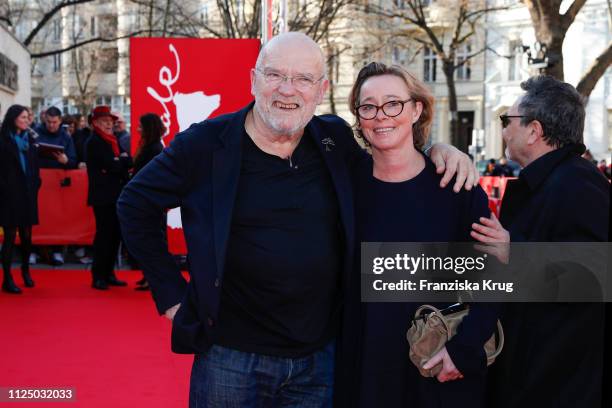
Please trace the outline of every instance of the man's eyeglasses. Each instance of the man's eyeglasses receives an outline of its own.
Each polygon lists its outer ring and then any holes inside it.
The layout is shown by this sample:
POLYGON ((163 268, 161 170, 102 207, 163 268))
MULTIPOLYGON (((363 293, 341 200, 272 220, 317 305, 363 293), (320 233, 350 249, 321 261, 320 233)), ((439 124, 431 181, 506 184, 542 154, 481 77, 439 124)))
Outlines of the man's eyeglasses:
POLYGON ((527 116, 523 115, 509 115, 503 114, 499 116, 501 121, 502 127, 502 128, 506 128, 509 125, 511 117, 512 118, 523 118, 527 116))
POLYGON ((356 111, 359 118, 366 120, 370 120, 375 118, 380 110, 388 117, 395 117, 401 114, 403 110, 404 105, 408 102, 412 101, 412 98, 410 98, 402 101, 396 100, 389 101, 379 106, 372 104, 366 104, 360 105, 356 107, 356 111))
POLYGON ((262 75, 265 81, 269 85, 274 86, 278 86, 282 83, 287 80, 299 91, 308 91, 315 85, 324 78, 324 75, 317 79, 315 79, 309 76, 305 75, 288 76, 276 71, 266 71, 256 68, 255 70, 262 75))

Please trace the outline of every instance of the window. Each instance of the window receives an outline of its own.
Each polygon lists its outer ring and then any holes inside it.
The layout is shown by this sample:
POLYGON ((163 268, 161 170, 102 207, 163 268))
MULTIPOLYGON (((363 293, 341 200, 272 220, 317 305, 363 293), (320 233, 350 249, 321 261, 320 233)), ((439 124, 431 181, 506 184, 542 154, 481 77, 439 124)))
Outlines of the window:
POLYGON ((116 73, 118 69, 118 61, 119 55, 117 46, 110 48, 104 48, 99 50, 98 54, 99 56, 100 68, 103 73, 116 73))
MULTIPOLYGON (((456 74, 456 80, 471 80, 471 60, 466 62, 455 70, 456 74)), ((457 50, 456 57, 457 64, 459 64, 467 59, 471 53, 471 44, 464 44, 461 48, 457 50)))
POLYGON ((53 72, 61 72, 61 67, 62 61, 61 54, 54 54, 53 57, 53 72))
POLYGON ((405 50, 399 47, 395 46, 393 47, 392 58, 392 63, 394 64, 401 65, 405 65, 406 63, 406 54, 405 50))
POLYGON ((96 105, 104 105, 111 106, 112 99, 111 96, 98 96, 96 99, 96 105))
POLYGON ((73 102, 67 98, 63 98, 60 106, 58 106, 64 115, 67 115, 74 114, 78 113, 78 110, 73 102))
POLYGON ((72 51, 71 55, 72 61, 72 65, 71 65, 73 70, 80 70, 84 68, 84 66, 83 53, 81 49, 76 49, 72 51))
POLYGON ((424 50, 424 78, 423 76, 425 82, 435 82, 436 80, 437 57, 435 53, 429 47, 425 47, 424 50))
POLYGON ((520 71, 522 59, 522 46, 521 41, 516 40, 509 42, 509 52, 510 58, 508 61, 508 81, 515 81, 520 79, 519 73, 520 71))
POLYGON ((52 37, 53 41, 57 42, 61 40, 61 21, 57 19, 53 21, 52 28, 52 37))
POLYGON ((100 15, 95 18, 95 36, 106 37, 113 37, 117 35, 118 25, 118 16, 109 14, 103 14, 105 15, 100 15))
POLYGON ((84 25, 84 20, 81 16, 77 15, 73 15, 72 22, 72 34, 73 38, 78 39, 82 38, 84 34, 83 35, 84 25))
POLYGON ((97 32, 97 21, 95 16, 92 16, 90 20, 90 35, 91 37, 95 37, 97 32))
POLYGON ((28 23, 23 21, 20 21, 17 25, 15 30, 15 34, 17 38, 23 41, 23 40, 27 34, 28 30, 28 23))
POLYGON ((236 19, 239 25, 240 24, 243 22, 244 12, 244 0, 236 0, 236 19))
POLYGON ((208 24, 208 4, 203 4, 201 7, 201 20, 203 24, 208 24))

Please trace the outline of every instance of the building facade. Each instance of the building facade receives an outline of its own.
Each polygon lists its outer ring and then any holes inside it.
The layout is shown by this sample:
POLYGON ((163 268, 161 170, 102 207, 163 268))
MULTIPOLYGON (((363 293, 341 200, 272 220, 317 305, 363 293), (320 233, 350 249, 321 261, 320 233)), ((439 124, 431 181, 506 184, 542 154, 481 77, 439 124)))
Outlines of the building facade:
MULTIPOLYGON (((490 2, 492 6, 508 6, 507 10, 490 14, 487 18, 487 43, 491 50, 486 53, 484 92, 485 101, 482 126, 484 137, 481 141, 483 156, 487 158, 497 158, 502 156, 505 148, 501 136, 501 127, 498 117, 507 110, 522 93, 520 83, 538 72, 538 67, 529 64, 524 48, 533 47, 536 41, 528 10, 523 4, 515 1, 497 0, 490 2)), ((588 0, 568 30, 563 46, 565 81, 574 85, 578 83, 583 74, 594 60, 608 45, 612 37, 610 33, 610 14, 606 0, 588 0)), ((612 72, 609 68, 606 73, 599 81, 590 96, 586 108, 586 118, 584 136, 585 145, 597 159, 607 159, 609 164, 612 150, 612 72)))
POLYGON ((30 106, 31 96, 30 63, 30 55, 28 51, 20 42, 4 25, 0 23, 0 122, 9 106, 13 104, 20 104, 26 106, 30 106))

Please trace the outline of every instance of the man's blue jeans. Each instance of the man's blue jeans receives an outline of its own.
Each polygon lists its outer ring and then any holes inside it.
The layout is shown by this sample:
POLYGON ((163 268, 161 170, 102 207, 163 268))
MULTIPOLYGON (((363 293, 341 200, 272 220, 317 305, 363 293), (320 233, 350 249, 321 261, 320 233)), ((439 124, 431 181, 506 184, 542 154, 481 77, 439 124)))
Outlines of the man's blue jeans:
POLYGON ((208 352, 195 356, 191 376, 189 408, 209 408, 220 407, 227 408, 292 407, 309 408, 332 407, 335 343, 332 342, 321 350, 307 356, 298 358, 286 358, 243 352, 216 345, 212 346, 208 352))

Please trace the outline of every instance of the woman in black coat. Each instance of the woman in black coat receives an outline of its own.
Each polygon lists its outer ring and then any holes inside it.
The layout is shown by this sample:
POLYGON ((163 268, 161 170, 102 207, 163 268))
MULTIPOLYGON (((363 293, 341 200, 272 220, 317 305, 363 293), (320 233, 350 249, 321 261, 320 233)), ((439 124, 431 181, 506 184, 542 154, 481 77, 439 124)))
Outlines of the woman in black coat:
MULTIPOLYGON (((147 164, 156 156, 161 153, 164 147, 161 141, 165 128, 159 116, 153 113, 148 113, 141 116, 139 120, 139 131, 141 135, 138 149, 134 158, 134 162, 133 177, 147 164)), ((144 277, 137 282, 138 286, 135 290, 149 290, 149 285, 144 277)), ((161 224, 165 234, 166 226, 166 217, 161 224)))
MULTIPOLYGON (((433 98, 425 85, 401 68, 373 62, 362 68, 350 95, 350 107, 357 119, 358 133, 371 147, 372 157, 354 164, 355 229, 356 242, 411 242, 415 243, 438 242, 464 242, 470 240, 471 223, 489 215, 487 197, 480 187, 453 193, 451 185, 440 189, 440 178, 433 162, 420 151, 427 139, 433 118, 433 98)), ((406 333, 418 307, 425 302, 384 302, 383 295, 378 302, 360 303, 361 285, 360 272, 355 271, 353 282, 346 291, 343 329, 340 342, 336 372, 335 395, 337 407, 434 408, 484 408, 487 361, 483 345, 493 334, 497 318, 497 309, 481 303, 473 303, 454 336, 422 366, 431 376, 424 377, 410 359, 406 333)), ((443 309, 451 305, 435 302, 434 306, 443 309)), ((355 265, 360 265, 360 252, 357 248, 355 265)))
POLYGON ((34 283, 29 272, 29 256, 31 251, 32 231, 32 225, 38 224, 38 217, 37 196, 41 183, 36 148, 28 130, 30 122, 27 108, 20 105, 13 105, 8 110, 0 128, 0 224, 4 232, 4 238, 1 257, 4 276, 2 290, 7 293, 16 294, 21 293, 21 289, 15 284, 11 272, 11 266, 17 230, 21 241, 22 276, 26 287, 33 287, 34 283))
POLYGON ((117 117, 112 114, 109 106, 97 106, 93 111, 91 116, 92 134, 86 145, 86 159, 88 178, 88 205, 92 206, 96 223, 96 231, 94 241, 94 257, 92 267, 93 280, 92 285, 93 289, 106 290, 110 286, 125 286, 128 284, 117 279, 114 273, 114 265, 121 239, 119 223, 116 212, 116 203, 123 187, 128 179, 128 170, 132 165, 132 161, 127 152, 121 151, 117 139, 113 133, 113 123, 117 117))

